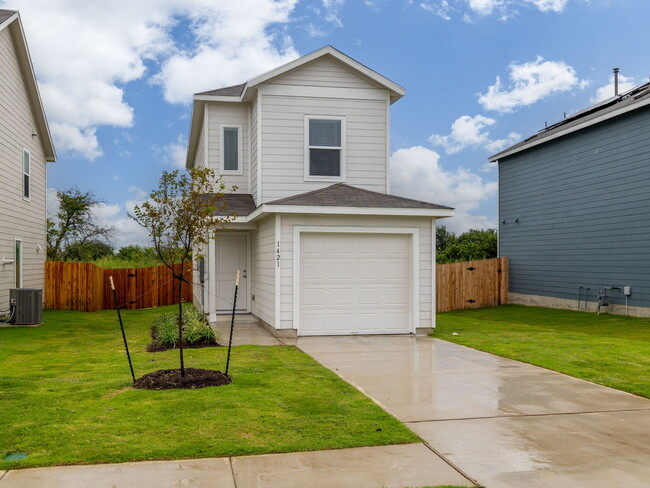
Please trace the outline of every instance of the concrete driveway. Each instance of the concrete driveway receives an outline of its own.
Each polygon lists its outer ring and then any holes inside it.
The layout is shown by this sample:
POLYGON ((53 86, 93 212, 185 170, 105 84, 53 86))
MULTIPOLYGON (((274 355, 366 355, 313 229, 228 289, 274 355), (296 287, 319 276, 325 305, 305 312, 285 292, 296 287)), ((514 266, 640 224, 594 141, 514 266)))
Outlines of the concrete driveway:
POLYGON ((650 487, 650 400, 638 397, 523 363, 506 359, 447 342, 426 337, 386 336, 380 337, 339 337, 299 338, 297 346, 365 393, 406 424, 449 462, 488 488, 509 487, 611 488, 618 486, 628 488, 650 487))

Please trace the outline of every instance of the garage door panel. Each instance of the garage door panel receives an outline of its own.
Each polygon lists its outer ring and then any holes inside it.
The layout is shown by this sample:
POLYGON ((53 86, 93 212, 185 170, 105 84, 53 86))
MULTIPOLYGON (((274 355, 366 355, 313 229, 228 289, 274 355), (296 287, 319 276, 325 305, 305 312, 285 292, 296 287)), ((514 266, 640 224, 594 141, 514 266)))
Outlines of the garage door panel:
POLYGON ((411 250, 409 235, 357 234, 348 233, 334 234, 318 234, 304 233, 301 238, 300 312, 301 316, 300 335, 409 333, 409 322, 411 250))

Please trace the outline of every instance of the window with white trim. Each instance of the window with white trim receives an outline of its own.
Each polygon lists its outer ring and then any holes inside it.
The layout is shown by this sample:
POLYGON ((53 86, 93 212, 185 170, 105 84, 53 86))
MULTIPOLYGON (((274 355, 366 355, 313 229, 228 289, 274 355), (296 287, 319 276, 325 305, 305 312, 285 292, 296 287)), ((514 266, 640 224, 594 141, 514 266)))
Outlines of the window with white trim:
POLYGON ((343 181, 345 177, 345 118, 328 116, 306 116, 305 121, 305 180, 326 180, 343 181))
POLYGON ((31 168, 30 153, 25 148, 23 151, 23 197, 26 201, 30 199, 30 166, 31 168))
POLYGON ((22 288, 23 282, 23 256, 22 239, 15 239, 15 259, 14 263, 15 267, 15 288, 22 288))
POLYGON ((242 125, 221 125, 220 128, 221 141, 220 146, 220 174, 243 174, 242 161, 242 125))

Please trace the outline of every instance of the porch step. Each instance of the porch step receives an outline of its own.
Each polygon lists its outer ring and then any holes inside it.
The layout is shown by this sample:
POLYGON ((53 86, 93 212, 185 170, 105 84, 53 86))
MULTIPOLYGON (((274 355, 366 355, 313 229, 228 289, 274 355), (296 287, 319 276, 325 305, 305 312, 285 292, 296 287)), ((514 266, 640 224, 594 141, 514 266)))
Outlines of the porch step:
MULTIPOLYGON (((235 324, 259 324, 259 319, 251 314, 235 314, 235 324)), ((232 319, 232 314, 217 314, 216 324, 220 326, 223 325, 230 324, 232 319)))

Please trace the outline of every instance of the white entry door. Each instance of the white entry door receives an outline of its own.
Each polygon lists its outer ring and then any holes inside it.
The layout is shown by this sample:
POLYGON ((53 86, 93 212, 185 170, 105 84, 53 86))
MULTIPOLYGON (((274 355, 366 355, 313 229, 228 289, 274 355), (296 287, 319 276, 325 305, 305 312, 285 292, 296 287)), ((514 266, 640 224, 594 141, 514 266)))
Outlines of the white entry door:
POLYGON ((247 280, 248 272, 247 256, 248 236, 245 234, 219 234, 216 239, 216 252, 217 266, 216 275, 217 287, 217 311, 221 312, 226 311, 232 311, 237 270, 241 271, 237 300, 237 311, 244 311, 247 309, 248 299, 248 284, 247 280))
POLYGON ((402 234, 358 234, 350 233, 330 234, 306 233, 301 236, 300 303, 299 335, 397 334, 410 332, 410 283, 411 279, 410 262, 410 237, 402 234))

